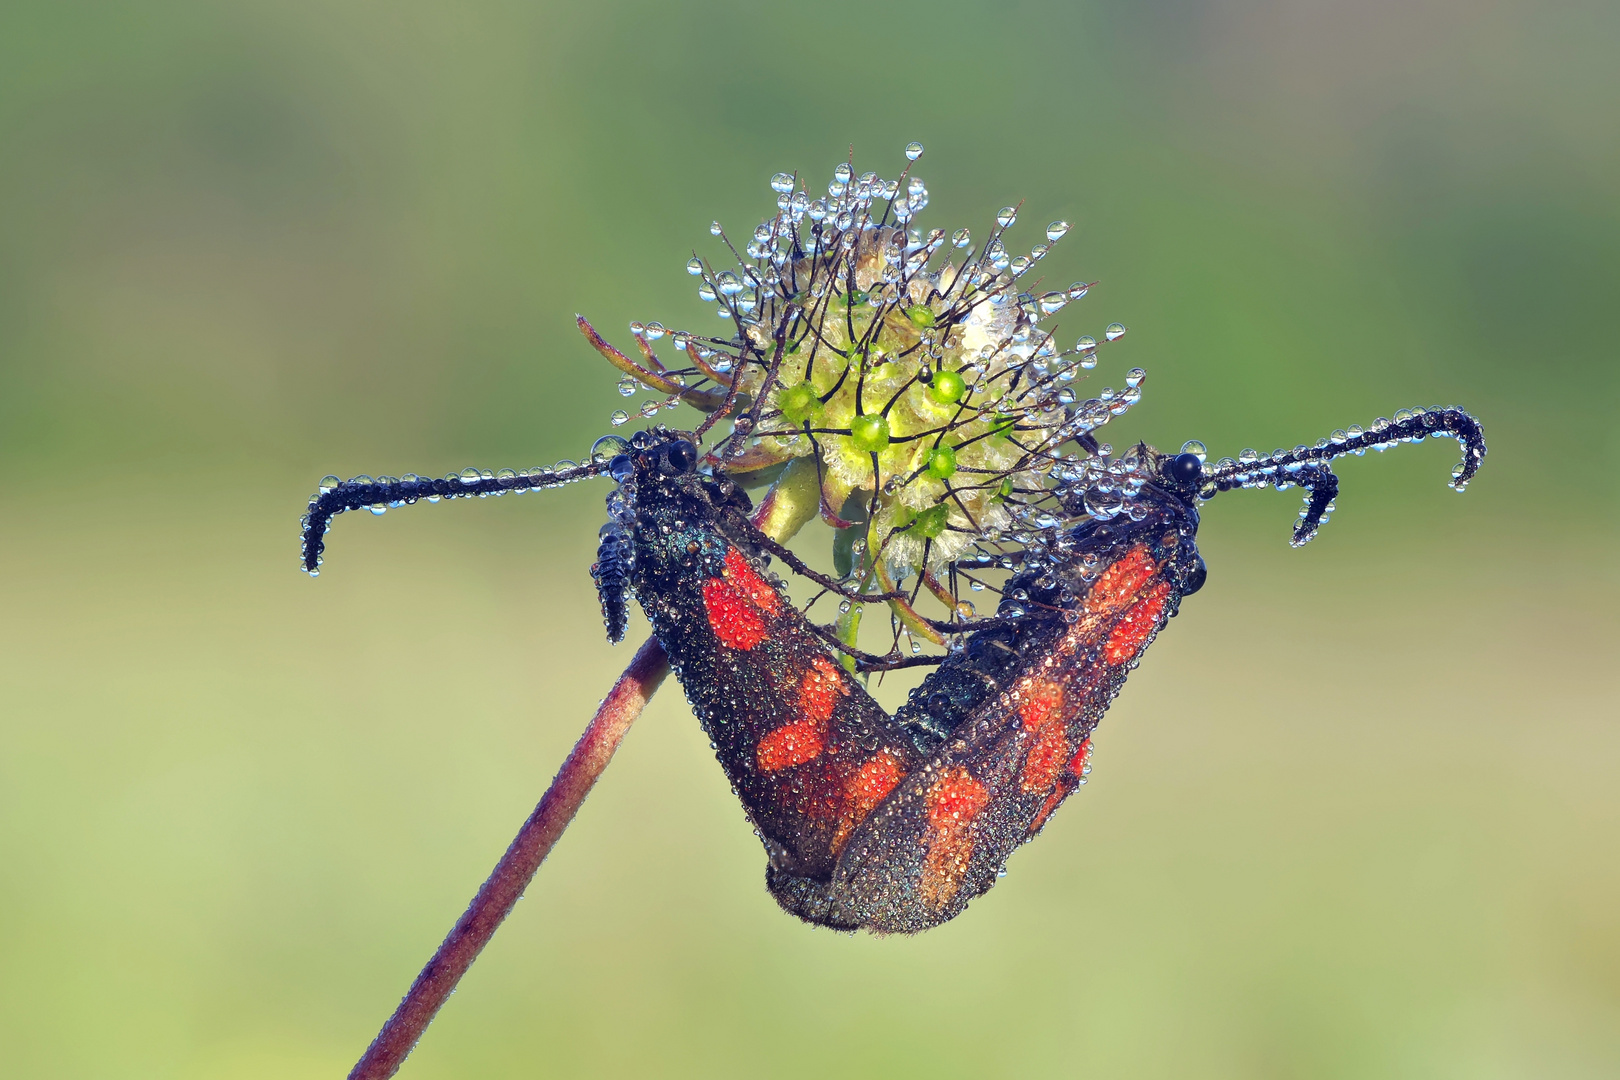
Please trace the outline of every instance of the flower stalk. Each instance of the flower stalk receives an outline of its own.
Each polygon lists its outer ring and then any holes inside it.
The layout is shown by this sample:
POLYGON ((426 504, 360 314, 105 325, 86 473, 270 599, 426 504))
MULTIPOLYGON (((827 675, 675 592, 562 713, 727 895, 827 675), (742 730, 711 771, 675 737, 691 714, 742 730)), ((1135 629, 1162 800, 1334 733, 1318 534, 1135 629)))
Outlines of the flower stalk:
POLYGON ((506 918, 612 758, 622 738, 669 672, 669 662, 658 640, 649 637, 612 688, 541 799, 487 879, 349 1075, 349 1080, 382 1080, 395 1074, 467 970, 506 918))

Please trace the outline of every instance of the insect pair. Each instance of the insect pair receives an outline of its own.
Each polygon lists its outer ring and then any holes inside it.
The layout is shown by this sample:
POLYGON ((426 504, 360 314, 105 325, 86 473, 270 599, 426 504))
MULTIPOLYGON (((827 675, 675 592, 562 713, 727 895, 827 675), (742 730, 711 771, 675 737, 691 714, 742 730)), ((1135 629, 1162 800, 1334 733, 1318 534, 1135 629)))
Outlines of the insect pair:
POLYGON ((1095 484, 1053 478, 1036 494, 1054 507, 1038 528, 1009 543, 986 538, 950 563, 951 572, 1007 571, 994 617, 932 621, 950 648, 894 715, 883 711, 854 672, 919 662, 863 653, 798 607, 768 569, 773 558, 854 604, 889 598, 813 570, 759 528, 751 499, 726 467, 725 443, 705 455, 697 434, 657 428, 601 440, 587 463, 523 474, 468 471, 442 479, 411 477, 324 482, 303 522, 302 565, 316 573, 332 518, 346 511, 543 488, 606 474, 615 482, 594 573, 611 639, 623 638, 630 596, 638 600, 767 851, 767 887, 785 909, 814 924, 908 934, 946 922, 994 884, 1014 849, 1037 833, 1057 806, 1085 780, 1092 731, 1155 635, 1206 579, 1196 541, 1201 503, 1235 487, 1300 486, 1308 496, 1293 535, 1296 546, 1309 540, 1331 511, 1337 488, 1332 459, 1432 437, 1455 437, 1464 450, 1451 484, 1461 491, 1486 454, 1480 424, 1460 408, 1411 410, 1292 451, 1207 464, 1199 453, 1163 454, 1142 443, 1112 462, 1095 484))

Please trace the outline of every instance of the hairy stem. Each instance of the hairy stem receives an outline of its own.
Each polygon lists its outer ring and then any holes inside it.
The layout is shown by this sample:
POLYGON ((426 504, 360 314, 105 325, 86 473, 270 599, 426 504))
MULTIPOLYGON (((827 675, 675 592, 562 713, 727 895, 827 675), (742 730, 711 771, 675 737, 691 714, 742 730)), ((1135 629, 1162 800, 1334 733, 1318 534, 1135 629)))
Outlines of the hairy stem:
POLYGON ((541 799, 480 890, 349 1075, 349 1080, 381 1080, 394 1075, 449 995, 514 906, 612 758, 623 736, 670 670, 667 656, 656 638, 648 638, 613 687, 541 799))

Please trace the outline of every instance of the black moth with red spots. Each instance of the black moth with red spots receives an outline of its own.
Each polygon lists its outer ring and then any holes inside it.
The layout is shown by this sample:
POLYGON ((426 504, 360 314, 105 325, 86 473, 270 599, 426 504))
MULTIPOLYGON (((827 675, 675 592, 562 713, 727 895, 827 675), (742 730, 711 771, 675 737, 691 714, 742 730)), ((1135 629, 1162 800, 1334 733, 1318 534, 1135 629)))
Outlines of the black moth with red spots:
POLYGON ((911 933, 946 922, 994 884, 1013 850, 1034 835, 1085 775, 1092 731, 1152 638, 1206 575, 1195 544, 1199 501, 1237 487, 1300 486, 1308 492, 1294 542, 1308 541, 1331 508, 1338 482, 1327 463, 1339 456, 1440 435, 1457 438, 1465 452, 1452 483, 1461 490, 1486 453, 1478 422, 1460 409, 1433 409, 1270 458, 1205 464, 1194 454, 1163 455, 1141 444, 1132 453, 1130 513, 1086 514, 1086 493, 1057 487, 1051 495, 1075 524, 1059 525, 997 560, 1012 569, 997 618, 957 629, 964 638, 891 717, 838 662, 838 654, 766 570, 770 555, 786 553, 754 528, 748 496, 722 472, 703 472, 693 437, 661 428, 638 433, 622 455, 559 471, 498 475, 472 471, 443 480, 362 478, 322 485, 304 521, 302 563, 316 572, 332 517, 349 510, 546 487, 605 472, 618 481, 594 572, 611 638, 623 636, 630 593, 639 601, 767 850, 767 886, 783 908, 808 921, 840 929, 911 933))
POLYGON ((646 432, 612 470, 622 486, 610 497, 615 523, 631 536, 633 589, 768 852, 767 885, 784 908, 811 922, 842 929, 913 933, 947 921, 994 884, 1008 857, 1082 781, 1089 737, 1137 657, 1184 596, 1202 584, 1204 570, 1196 548, 1195 485, 1164 477, 1151 494, 1153 513, 1117 524, 1089 522, 1064 532, 1048 558, 1022 566, 1007 587, 1028 596, 1017 616, 972 635, 890 716, 840 664, 808 620, 766 574, 766 553, 747 517, 747 498, 728 481, 694 472, 691 444, 683 434, 646 432))

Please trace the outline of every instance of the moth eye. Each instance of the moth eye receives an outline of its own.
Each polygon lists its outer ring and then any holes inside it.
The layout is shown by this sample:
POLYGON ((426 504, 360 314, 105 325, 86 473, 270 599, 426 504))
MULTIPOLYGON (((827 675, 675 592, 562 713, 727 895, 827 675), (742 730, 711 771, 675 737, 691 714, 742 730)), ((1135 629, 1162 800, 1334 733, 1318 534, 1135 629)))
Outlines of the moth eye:
POLYGON ((671 475, 682 475, 692 471, 698 458, 696 447, 688 440, 675 440, 665 446, 660 456, 660 464, 665 472, 671 475))
POLYGON ((1198 457, 1191 453, 1183 453, 1170 460, 1163 469, 1168 479, 1179 485, 1185 486, 1197 483, 1202 478, 1202 463, 1198 457))

